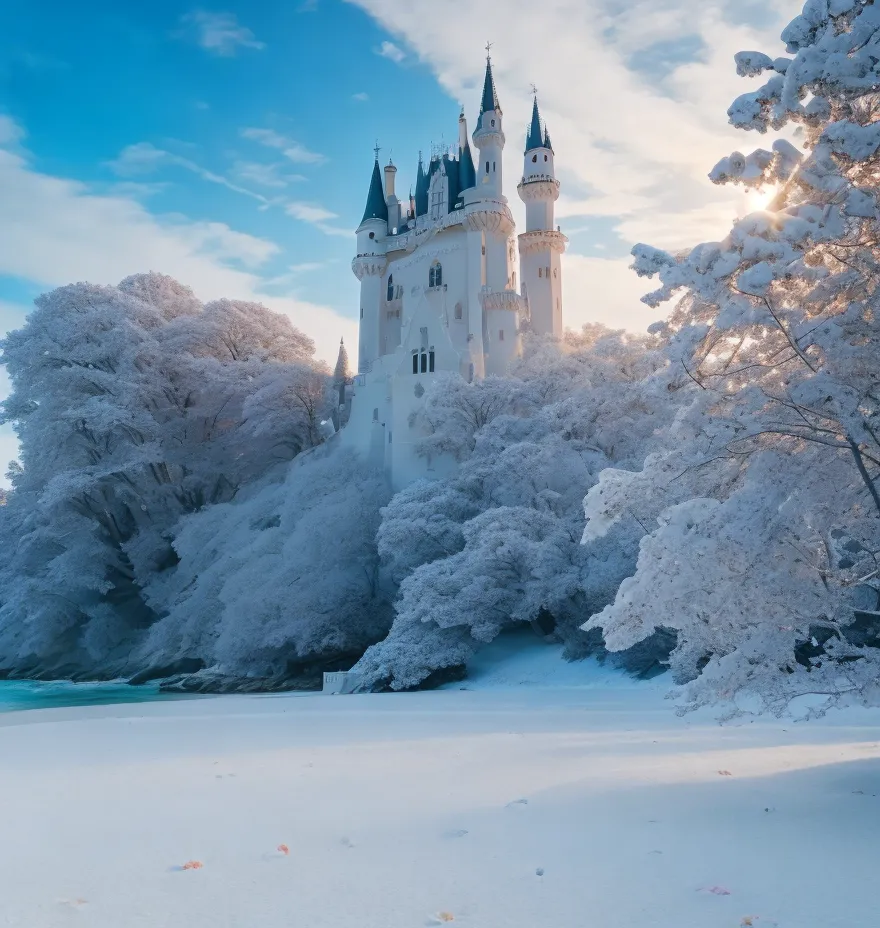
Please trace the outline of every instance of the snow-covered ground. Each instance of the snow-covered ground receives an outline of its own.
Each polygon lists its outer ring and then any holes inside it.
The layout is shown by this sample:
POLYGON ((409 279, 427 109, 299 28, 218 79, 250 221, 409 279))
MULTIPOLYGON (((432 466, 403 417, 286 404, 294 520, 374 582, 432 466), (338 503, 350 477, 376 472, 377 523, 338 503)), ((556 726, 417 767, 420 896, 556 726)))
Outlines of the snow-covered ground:
POLYGON ((475 928, 763 928, 868 928, 876 923, 877 837, 880 825, 880 715, 854 711, 811 724, 769 721, 724 728, 707 718, 676 718, 663 695, 665 682, 637 683, 594 665, 560 666, 554 649, 536 647, 529 656, 503 654, 475 666, 473 679, 443 691, 402 695, 232 697, 38 710, 0 715, 0 924, 20 928, 79 925, 90 928, 416 928, 447 923, 475 928))

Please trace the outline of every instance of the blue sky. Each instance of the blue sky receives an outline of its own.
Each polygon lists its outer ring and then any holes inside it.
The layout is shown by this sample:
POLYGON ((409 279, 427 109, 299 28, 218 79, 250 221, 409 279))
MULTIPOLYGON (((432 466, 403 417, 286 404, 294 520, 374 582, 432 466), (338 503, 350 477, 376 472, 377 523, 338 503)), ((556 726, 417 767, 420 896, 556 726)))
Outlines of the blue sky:
POLYGON ((505 154, 506 186, 516 218, 522 216, 515 190, 533 81, 553 138, 563 192, 556 214, 571 242, 564 268, 564 310, 570 326, 593 320, 639 330, 655 315, 637 301, 646 286, 627 270, 629 249, 637 240, 675 249, 723 235, 730 219, 750 205, 739 192, 711 186, 705 175, 720 156, 767 140, 743 138, 726 126, 726 107, 748 84, 734 75, 732 53, 746 47, 779 54, 778 31, 798 10, 784 0, 634 0, 547 0, 537 9, 531 0, 376 0, 258 0, 202 6, 180 0, 122 3, 117 0, 4 0, 0 7, 0 331, 20 324, 34 295, 75 279, 114 284, 130 273, 152 269, 175 275, 205 300, 222 296, 262 300, 315 338, 319 353, 330 360, 340 335, 355 339, 358 285, 350 270, 355 228, 363 210, 376 138, 399 167, 398 186, 405 191, 413 180, 418 151, 456 138, 459 101, 474 128, 487 39, 491 41, 508 142, 505 154))

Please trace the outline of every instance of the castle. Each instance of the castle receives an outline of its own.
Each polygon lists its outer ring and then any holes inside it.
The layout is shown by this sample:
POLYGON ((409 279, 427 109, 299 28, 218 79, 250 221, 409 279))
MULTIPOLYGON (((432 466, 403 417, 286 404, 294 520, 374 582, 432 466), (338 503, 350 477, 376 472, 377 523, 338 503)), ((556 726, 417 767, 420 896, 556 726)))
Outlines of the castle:
POLYGON ((525 329, 560 338, 562 333, 561 258, 568 240, 554 224, 554 205, 559 195, 552 144, 535 99, 525 145, 523 174, 517 190, 526 207, 526 231, 518 236, 519 288, 516 267, 515 223, 504 194, 502 160, 505 138, 502 113, 493 76, 491 59, 488 55, 480 111, 472 140, 477 153, 475 165, 463 110, 459 118, 457 150, 433 155, 426 168, 420 154, 415 192, 402 202, 395 190, 396 167, 391 163, 380 169, 377 150, 363 219, 357 230, 357 254, 351 266, 360 283, 358 372, 349 388, 351 407, 341 439, 384 470, 395 491, 421 476, 442 476, 455 466, 453 461, 425 459, 416 452, 419 433, 416 417, 426 389, 438 372, 453 372, 470 381, 505 372, 521 350, 521 332, 525 329))

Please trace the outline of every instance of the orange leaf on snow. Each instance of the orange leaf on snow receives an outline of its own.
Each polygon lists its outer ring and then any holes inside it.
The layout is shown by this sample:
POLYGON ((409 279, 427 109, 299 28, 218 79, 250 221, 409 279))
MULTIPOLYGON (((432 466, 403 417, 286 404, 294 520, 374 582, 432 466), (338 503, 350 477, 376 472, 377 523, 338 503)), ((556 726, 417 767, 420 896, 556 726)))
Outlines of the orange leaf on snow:
POLYGON ((440 921, 445 922, 450 922, 454 921, 454 917, 451 913, 447 912, 440 912, 438 918, 439 916, 440 921))
POLYGON ((204 865, 201 861, 192 860, 187 862, 182 866, 182 870, 195 870, 202 869, 204 865))
POLYGON ((280 844, 277 848, 277 850, 286 856, 290 853, 288 846, 284 844, 280 844))

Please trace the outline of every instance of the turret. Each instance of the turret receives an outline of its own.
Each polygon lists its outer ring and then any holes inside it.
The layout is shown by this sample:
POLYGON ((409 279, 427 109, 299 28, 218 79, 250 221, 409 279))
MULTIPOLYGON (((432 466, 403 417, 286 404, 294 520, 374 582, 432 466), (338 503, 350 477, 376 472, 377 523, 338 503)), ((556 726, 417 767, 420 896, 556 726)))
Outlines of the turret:
POLYGON ((498 98, 492 70, 491 59, 487 54, 485 78, 479 118, 473 137, 474 144, 479 149, 480 157, 476 172, 477 187, 482 197, 493 199, 502 199, 502 157, 505 140, 502 123, 503 115, 498 98))
POLYGON ((397 169, 390 159, 384 169, 385 187, 385 199, 388 213, 387 230, 390 233, 400 225, 400 205, 395 190, 395 181, 397 169))
POLYGON ((388 206, 383 188, 377 150, 366 205, 362 221, 357 230, 357 255, 352 264, 352 269, 361 283, 358 368, 359 372, 366 372, 379 355, 380 300, 381 278, 386 265, 386 237, 388 233, 388 206))
POLYGON ((532 329, 540 334, 551 335, 558 338, 562 335, 561 278, 561 258, 568 239, 555 227, 554 210, 560 186, 555 176, 554 153, 546 125, 542 126, 537 98, 535 94, 531 120, 527 133, 524 155, 523 178, 517 190, 526 207, 526 231, 519 236, 520 269, 523 295, 528 301, 532 329))

